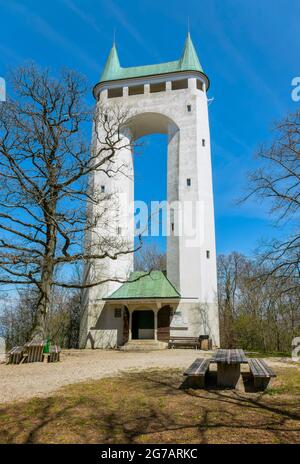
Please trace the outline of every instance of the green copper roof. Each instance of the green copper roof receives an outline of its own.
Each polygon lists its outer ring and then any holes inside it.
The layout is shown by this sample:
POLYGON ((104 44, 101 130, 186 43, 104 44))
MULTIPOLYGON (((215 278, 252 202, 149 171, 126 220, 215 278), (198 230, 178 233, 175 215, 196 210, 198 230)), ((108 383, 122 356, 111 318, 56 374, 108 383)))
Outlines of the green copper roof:
POLYGON ((125 283, 111 295, 107 298, 104 299, 108 300, 131 299, 162 298, 180 298, 180 295, 170 282, 162 271, 151 271, 150 273, 140 272, 131 272, 128 282, 125 283))
POLYGON ((204 73, 190 35, 189 33, 188 33, 185 43, 184 49, 181 57, 179 60, 165 63, 150 65, 124 68, 120 66, 119 60, 115 44, 114 43, 108 57, 101 77, 100 82, 140 77, 154 75, 176 72, 183 71, 198 71, 204 73))

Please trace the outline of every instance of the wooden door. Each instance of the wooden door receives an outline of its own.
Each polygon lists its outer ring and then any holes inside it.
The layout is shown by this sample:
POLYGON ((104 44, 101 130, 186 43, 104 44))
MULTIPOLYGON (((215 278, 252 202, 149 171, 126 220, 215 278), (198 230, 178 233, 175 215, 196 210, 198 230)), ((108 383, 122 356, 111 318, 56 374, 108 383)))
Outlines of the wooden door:
POLYGON ((158 311, 157 328, 157 340, 165 342, 169 342, 170 334, 170 307, 168 306, 164 306, 158 311))
POLYGON ((129 312, 126 306, 123 311, 123 344, 127 343, 129 339, 129 312))

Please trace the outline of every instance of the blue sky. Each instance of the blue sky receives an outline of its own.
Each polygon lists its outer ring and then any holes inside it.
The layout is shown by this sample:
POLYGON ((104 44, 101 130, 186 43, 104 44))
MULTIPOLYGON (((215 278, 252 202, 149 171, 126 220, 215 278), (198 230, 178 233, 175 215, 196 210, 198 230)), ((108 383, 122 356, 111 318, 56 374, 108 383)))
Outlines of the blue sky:
MULTIPOLYGON (((299 30, 300 0, 199 0, 191 1, 167 0, 161 1, 151 0, 55 0, 44 2, 36 0, 17 1, 11 0, 0 0, 1 14, 0 49, 0 76, 5 77, 10 68, 32 59, 42 66, 52 67, 53 72, 63 66, 75 68, 87 76, 91 86, 97 82, 111 45, 115 27, 117 46, 121 64, 127 66, 149 64, 177 59, 181 54, 187 30, 187 18, 190 17, 191 35, 203 67, 211 81, 209 97, 214 99, 210 105, 210 117, 214 182, 217 249, 220 254, 236 250, 250 254, 262 240, 281 234, 281 229, 275 229, 268 215, 267 206, 251 202, 241 206, 236 206, 236 201, 243 193, 246 187, 246 175, 248 170, 256 165, 253 155, 259 144, 270 139, 272 123, 296 109, 297 105, 291 98, 291 79, 300 75, 300 51, 299 30)), ((166 142, 164 136, 156 135, 147 138, 143 155, 136 160, 136 199, 157 200, 165 198, 166 142)))

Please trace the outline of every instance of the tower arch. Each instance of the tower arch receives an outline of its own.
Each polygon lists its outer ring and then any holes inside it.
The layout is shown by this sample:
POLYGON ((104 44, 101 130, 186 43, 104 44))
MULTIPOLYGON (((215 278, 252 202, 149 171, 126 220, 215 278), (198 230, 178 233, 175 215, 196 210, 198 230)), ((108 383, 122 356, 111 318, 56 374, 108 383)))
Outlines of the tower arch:
POLYGON ((127 122, 124 124, 125 128, 129 130, 131 135, 134 140, 137 140, 142 137, 153 134, 157 133, 164 134, 173 134, 179 131, 179 127, 176 123, 171 117, 166 114, 162 112, 138 112, 129 118, 127 122))

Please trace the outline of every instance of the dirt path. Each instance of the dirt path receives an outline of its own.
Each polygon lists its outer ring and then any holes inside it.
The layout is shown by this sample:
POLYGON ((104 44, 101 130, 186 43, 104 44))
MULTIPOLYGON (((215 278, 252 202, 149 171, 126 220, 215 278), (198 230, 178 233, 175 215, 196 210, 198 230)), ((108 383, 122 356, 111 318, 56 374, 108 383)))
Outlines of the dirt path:
MULTIPOLYGON (((175 350, 167 350, 147 352, 127 352, 92 350, 67 350, 63 352, 59 363, 37 363, 17 365, 0 365, 0 403, 26 399, 37 396, 46 396, 63 386, 84 381, 117 375, 125 371, 155 368, 186 368, 198 356, 210 356, 210 352, 196 352, 190 349, 186 350, 177 349, 175 350)), ((293 365, 277 358, 273 360, 268 359, 268 365, 294 367, 293 365)))

